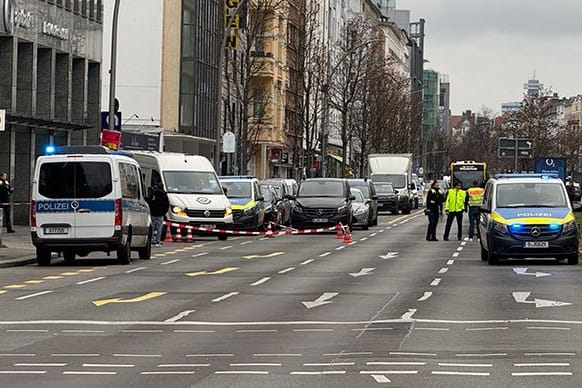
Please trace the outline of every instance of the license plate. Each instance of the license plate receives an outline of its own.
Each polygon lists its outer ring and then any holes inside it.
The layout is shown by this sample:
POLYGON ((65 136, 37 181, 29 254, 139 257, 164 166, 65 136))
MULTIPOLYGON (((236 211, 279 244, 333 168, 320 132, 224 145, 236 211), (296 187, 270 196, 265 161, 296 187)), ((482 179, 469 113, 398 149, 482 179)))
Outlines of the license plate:
POLYGON ((48 227, 44 229, 45 234, 68 234, 68 227, 48 227))
POLYGON ((216 225, 212 224, 205 224, 201 225, 202 228, 206 228, 215 229, 216 227, 216 225))
POLYGON ((323 223, 328 222, 328 219, 326 218, 317 218, 313 219, 313 222, 316 223, 323 223))
POLYGON ((531 242, 526 242, 525 244, 525 248, 548 248, 549 246, 549 242, 545 241, 535 241, 531 242))

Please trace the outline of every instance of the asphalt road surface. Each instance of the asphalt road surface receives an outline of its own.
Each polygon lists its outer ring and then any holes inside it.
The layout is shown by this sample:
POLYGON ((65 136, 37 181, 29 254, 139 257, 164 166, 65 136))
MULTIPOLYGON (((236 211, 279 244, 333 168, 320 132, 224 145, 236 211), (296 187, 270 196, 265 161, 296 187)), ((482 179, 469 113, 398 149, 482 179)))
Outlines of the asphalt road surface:
POLYGON ((581 268, 550 260, 519 260, 492 267, 480 261, 478 241, 428 242, 424 240, 426 220, 421 211, 407 216, 381 216, 379 227, 353 232, 354 242, 348 245, 333 234, 283 236, 275 238, 240 237, 221 242, 203 237, 192 243, 170 243, 154 250, 154 259, 121 266, 96 254, 69 267, 57 261, 49 267, 30 266, 0 270, 0 387, 372 387, 376 386, 433 387, 582 387, 582 295, 581 268))

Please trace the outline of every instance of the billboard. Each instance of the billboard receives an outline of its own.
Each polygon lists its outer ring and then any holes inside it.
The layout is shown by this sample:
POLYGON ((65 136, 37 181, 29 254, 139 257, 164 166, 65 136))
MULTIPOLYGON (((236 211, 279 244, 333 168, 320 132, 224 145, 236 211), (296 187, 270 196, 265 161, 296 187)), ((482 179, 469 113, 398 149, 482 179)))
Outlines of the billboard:
POLYGON ((535 159, 535 169, 536 173, 557 174, 561 180, 565 180, 567 167, 566 166, 566 158, 556 157, 539 157, 535 159))

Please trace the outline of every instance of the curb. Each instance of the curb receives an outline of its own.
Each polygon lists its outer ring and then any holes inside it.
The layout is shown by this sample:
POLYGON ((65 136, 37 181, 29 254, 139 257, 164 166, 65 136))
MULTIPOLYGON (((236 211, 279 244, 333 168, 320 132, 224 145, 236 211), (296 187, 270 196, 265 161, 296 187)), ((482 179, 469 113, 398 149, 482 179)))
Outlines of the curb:
POLYGON ((23 266, 36 263, 36 256, 34 255, 29 255, 31 256, 26 256, 14 259, 6 260, 0 260, 0 268, 8 268, 12 267, 23 266))

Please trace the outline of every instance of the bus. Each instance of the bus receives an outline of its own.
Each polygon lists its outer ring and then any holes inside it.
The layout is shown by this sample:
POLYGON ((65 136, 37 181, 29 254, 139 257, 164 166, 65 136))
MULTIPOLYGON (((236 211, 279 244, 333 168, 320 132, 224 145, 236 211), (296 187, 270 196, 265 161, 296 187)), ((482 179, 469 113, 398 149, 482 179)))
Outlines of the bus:
POLYGON ((480 186, 485 185, 487 174, 485 162, 465 161, 457 161, 451 163, 450 169, 451 173, 451 187, 455 184, 452 182, 460 181, 464 190, 465 190, 473 186, 473 181, 477 180, 480 186))

